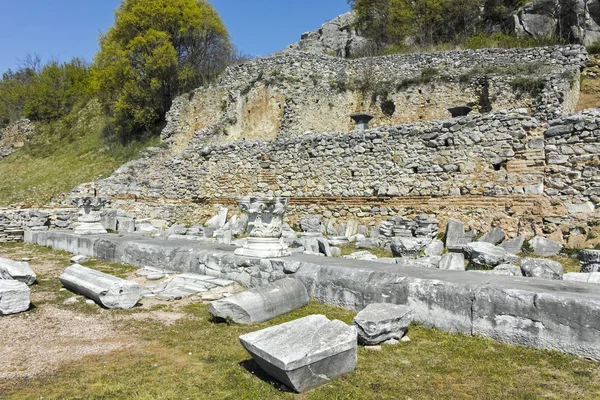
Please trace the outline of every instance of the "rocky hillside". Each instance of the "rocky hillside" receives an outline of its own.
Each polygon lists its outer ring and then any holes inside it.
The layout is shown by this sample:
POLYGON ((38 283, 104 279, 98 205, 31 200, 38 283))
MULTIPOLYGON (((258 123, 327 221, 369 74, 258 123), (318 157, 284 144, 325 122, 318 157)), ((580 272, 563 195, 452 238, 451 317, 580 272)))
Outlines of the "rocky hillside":
MULTIPOLYGON (((541 39, 555 37, 567 42, 589 45, 600 39, 600 2, 596 0, 535 0, 522 7, 512 15, 511 19, 507 24, 514 33, 523 38, 530 37, 541 39)), ((333 55, 346 58, 352 58, 369 53, 372 42, 361 34, 354 25, 354 12, 349 12, 339 16, 313 31, 303 33, 299 41, 287 47, 284 52, 299 50, 313 53, 333 55)), ((500 27, 490 26, 484 30, 491 32, 497 31, 500 27)))

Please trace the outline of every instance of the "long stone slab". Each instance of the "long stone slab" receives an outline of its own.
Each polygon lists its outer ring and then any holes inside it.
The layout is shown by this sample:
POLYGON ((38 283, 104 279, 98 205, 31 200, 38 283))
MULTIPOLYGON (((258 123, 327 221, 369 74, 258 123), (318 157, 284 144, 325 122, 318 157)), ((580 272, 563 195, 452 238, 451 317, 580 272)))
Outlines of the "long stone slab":
POLYGON ((391 303, 409 306, 415 312, 415 320, 426 326, 454 332, 487 336, 503 342, 557 350, 600 360, 600 292, 594 284, 566 281, 551 281, 533 278, 502 276, 424 268, 407 264, 399 265, 341 258, 329 258, 300 254, 278 259, 255 259, 233 255, 233 246, 208 246, 186 241, 165 241, 134 236, 103 235, 81 238, 66 232, 48 231, 44 232, 26 232, 26 241, 109 261, 141 266, 146 265, 230 279, 247 286, 258 286, 287 277, 295 277, 303 282, 310 297, 320 302, 358 311, 373 303, 391 303))
POLYGON ((72 291, 83 295, 93 300, 98 304, 110 309, 128 309, 133 307, 139 300, 141 296, 141 288, 136 282, 126 280, 85 267, 78 264, 74 264, 66 269, 59 278, 60 282, 68 289, 72 291))
POLYGON ((285 278, 272 283, 245 291, 211 303, 208 308, 209 313, 218 318, 225 319, 231 319, 234 323, 250 324, 264 322, 291 311, 299 308, 307 304, 309 300, 308 294, 303 283, 297 279, 285 278))

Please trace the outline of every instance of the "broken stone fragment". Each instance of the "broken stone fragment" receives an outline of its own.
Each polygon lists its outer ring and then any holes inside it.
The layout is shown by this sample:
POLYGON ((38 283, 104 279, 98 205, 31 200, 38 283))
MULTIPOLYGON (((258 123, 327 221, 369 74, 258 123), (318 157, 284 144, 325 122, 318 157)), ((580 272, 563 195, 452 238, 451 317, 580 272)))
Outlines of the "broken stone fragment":
POLYGON ((441 256, 444 250, 444 244, 441 240, 435 239, 432 242, 425 247, 425 255, 428 256, 441 256))
POLYGON ((520 259, 520 257, 508 252, 501 247, 485 242, 475 242, 467 244, 464 248, 464 251, 468 257, 470 264, 470 268, 476 268, 480 266, 489 267, 495 267, 501 264, 508 263, 517 263, 520 259))
POLYGON ((441 260, 439 264, 439 269, 449 270, 465 271, 464 255, 461 253, 448 253, 443 255, 441 260))
POLYGON ((530 240, 529 243, 533 249, 533 252, 537 255, 546 257, 555 256, 559 254, 563 247, 561 244, 540 236, 536 236, 530 240))
POLYGON ((552 280, 561 280, 563 277, 563 266, 559 262, 545 259, 525 258, 520 265, 524 276, 552 280))
POLYGON ((240 342, 260 367, 268 374, 295 391, 301 393, 326 383, 354 370, 357 362, 357 334, 355 328, 337 320, 331 321, 322 315, 312 315, 303 318, 240 336, 240 342))
POLYGON ((600 284, 600 272, 593 272, 591 273, 567 273, 563 275, 563 280, 571 281, 588 283, 595 284, 600 284))
POLYGON ((595 272, 600 272, 600 250, 579 250, 578 257, 580 261, 581 268, 580 272, 584 273, 595 272))
POLYGON ((70 260, 71 263, 75 264, 79 264, 87 262, 90 260, 89 257, 81 255, 75 255, 77 256, 73 256, 70 260))
POLYGON ((22 312, 28 310, 30 303, 30 288, 23 282, 12 280, 0 280, 0 315, 8 315, 22 312))
POLYGON ((498 227, 494 227, 488 232, 480 238, 477 240, 480 242, 485 242, 490 243, 494 245, 497 245, 503 241, 504 241, 505 237, 505 233, 502 229, 498 227))
POLYGON ((78 264, 74 264, 66 269, 59 279, 64 286, 73 292, 81 294, 93 300, 98 304, 109 309, 128 309, 133 307, 137 303, 141 296, 141 291, 140 287, 136 282, 126 280, 85 267, 78 264))
POLYGON ((507 251, 515 255, 521 253, 523 245, 525 241, 525 237, 523 236, 518 236, 514 238, 506 241, 499 245, 499 247, 501 247, 507 251))
POLYGON ((399 339, 403 337, 413 319, 413 311, 406 306, 386 303, 376 303, 369 305, 357 314, 353 321, 353 325, 357 328, 358 339, 359 343, 365 345, 375 345, 386 341, 390 339, 399 339))
POLYGON ((498 275, 513 276, 523 276, 522 272, 520 267, 510 264, 502 264, 494 268, 493 272, 498 275))
POLYGON ((32 285, 36 280, 36 275, 30 267, 27 262, 19 262, 4 258, 0 258, 0 279, 11 279, 15 280, 20 281, 28 285, 32 285))
POLYGON ((231 319, 234 323, 249 324, 264 322, 299 308, 307 304, 309 299, 307 291, 303 283, 299 280, 290 278, 285 278, 272 283, 245 291, 211 303, 208 308, 209 313, 218 318, 226 320, 231 319))

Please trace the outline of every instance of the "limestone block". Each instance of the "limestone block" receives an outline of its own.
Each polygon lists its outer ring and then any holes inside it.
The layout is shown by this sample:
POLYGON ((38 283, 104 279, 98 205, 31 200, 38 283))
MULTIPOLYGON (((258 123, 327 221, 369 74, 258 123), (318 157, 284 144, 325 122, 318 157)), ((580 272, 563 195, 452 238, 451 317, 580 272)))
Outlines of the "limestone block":
POLYGON ((59 279, 64 286, 73 292, 81 294, 93 300, 98 304, 109 309, 129 309, 136 305, 141 296, 141 291, 140 287, 136 282, 122 279, 82 266, 78 264, 74 264, 66 269, 59 279))
POLYGON ((358 260, 364 260, 368 261, 377 260, 378 258, 377 256, 367 251, 358 251, 360 252, 355 252, 345 256, 342 258, 346 258, 358 260))
POLYGON ((27 262, 19 262, 4 258, 0 258, 0 279, 11 279, 15 280, 20 281, 28 285, 32 285, 36 280, 36 275, 27 262))
POLYGON ((318 237, 320 238, 316 238, 318 245, 319 252, 327 257, 332 257, 332 253, 331 248, 327 240, 328 239, 326 239, 322 237, 318 237))
POLYGON ((306 288, 301 281, 290 278, 285 278, 272 283, 245 291, 211 303, 208 308, 209 313, 218 318, 225 319, 231 319, 234 323, 249 324, 264 322, 301 307, 307 304, 309 299, 306 288))
POLYGON ((441 260, 439 264, 439 269, 450 270, 465 271, 465 265, 464 261, 465 261, 463 253, 448 253, 443 255, 441 260))
POLYGON ((79 264, 87 262, 90 260, 89 257, 81 255, 75 255, 77 256, 73 256, 70 260, 71 263, 75 264, 79 264))
POLYGON ((498 227, 495 227, 477 240, 480 242, 485 242, 490 243, 494 245, 497 245, 503 241, 504 241, 505 237, 505 233, 502 229, 498 227))
POLYGON ((375 238, 364 238, 364 239, 357 241, 356 240, 355 247, 357 249, 375 249, 380 247, 381 246, 381 242, 379 239, 375 238))
POLYGON ((446 230, 446 247, 451 251, 462 251, 464 246, 472 241, 472 235, 465 233, 464 224, 461 222, 453 219, 449 219, 446 230))
POLYGON ((536 236, 529 241, 529 242, 535 254, 546 257, 558 255, 563 247, 561 244, 540 236, 536 236))
POLYGON ((368 345, 375 345, 386 341, 390 339, 399 339, 403 337, 413 319, 413 311, 406 306, 386 303, 374 303, 369 305, 355 316, 353 323, 357 330, 359 344, 368 345))
POLYGON ((514 238, 504 242, 499 245, 501 247, 510 253, 514 254, 518 254, 522 251, 522 247, 525 241, 525 237, 523 236, 518 236, 514 238))
POLYGON ((520 267, 510 264, 502 264, 494 268, 493 273, 497 275, 514 276, 523 276, 522 272, 520 267))
POLYGON ((240 336, 240 341, 242 345, 265 372, 295 391, 301 393, 326 383, 355 369, 357 361, 357 334, 354 328, 338 320, 331 321, 322 315, 313 315, 255 332, 240 336))
POLYGON ((218 214, 213 217, 207 221, 205 225, 216 229, 222 228, 225 225, 228 212, 228 208, 220 208, 218 214))
POLYGON ((592 213, 595 211, 595 207, 593 203, 588 201, 588 202, 577 204, 573 204, 569 202, 566 203, 566 207, 569 214, 586 213, 592 213))
POLYGON ((421 251, 430 243, 431 243, 431 239, 419 238, 415 238, 401 237, 392 239, 391 248, 394 257, 411 257, 415 258, 419 256, 421 251))
POLYGON ((600 272, 595 272, 591 273, 567 273, 563 275, 563 280, 581 282, 595 284, 600 284, 600 272))
POLYGON ((428 256, 441 256, 444 250, 444 244, 441 240, 435 239, 432 242, 425 247, 425 255, 428 256))
POLYGON ((6 315, 13 314, 25 311, 29 308, 30 302, 30 288, 25 283, 13 280, 4 280, 0 279, 0 315, 6 315))
POLYGON ((563 276, 563 266, 559 262, 545 259, 525 258, 520 265, 524 276, 552 280, 561 280, 563 276))
POLYGON ((508 263, 515 263, 519 261, 519 257, 498 246, 494 246, 493 244, 484 242, 473 242, 465 246, 464 250, 472 266, 479 266, 495 267, 501 264, 508 263))
POLYGON ((358 227, 359 225, 357 221, 353 219, 349 220, 345 231, 345 235, 346 237, 350 237, 356 235, 358 232, 358 227))

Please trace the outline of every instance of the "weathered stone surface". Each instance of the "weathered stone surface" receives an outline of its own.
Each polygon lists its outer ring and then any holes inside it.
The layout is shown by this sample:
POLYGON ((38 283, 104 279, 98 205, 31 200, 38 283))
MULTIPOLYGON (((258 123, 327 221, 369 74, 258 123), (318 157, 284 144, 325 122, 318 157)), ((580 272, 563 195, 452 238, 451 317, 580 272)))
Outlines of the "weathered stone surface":
POLYGON ((498 227, 495 227, 477 240, 480 242, 485 242, 490 243, 494 245, 497 245, 503 241, 504 241, 505 237, 505 233, 502 229, 498 227))
POLYGON ((474 242, 465 246, 464 250, 470 262, 474 267, 478 266, 495 267, 504 263, 509 263, 518 262, 520 258, 502 248, 486 242, 474 242))
POLYGON ((20 281, 28 285, 32 285, 36 280, 36 275, 27 262, 19 262, 4 258, 0 258, 0 279, 12 279, 20 281))
POLYGON ((595 284, 600 284, 600 272, 593 272, 591 273, 565 273, 563 276, 563 280, 570 281, 581 282, 595 284))
POLYGON ((507 251, 513 254, 519 254, 522 250, 523 245, 525 241, 525 237, 523 236, 518 236, 514 238, 509 240, 508 240, 498 245, 507 251))
POLYGON ((66 288, 72 291, 83 295, 93 300, 98 304, 109 309, 129 309, 136 305, 141 296, 141 290, 139 285, 135 282, 122 279, 82 266, 78 264, 74 264, 66 269, 59 279, 66 288))
POLYGON ((425 247, 425 255, 428 256, 441 256, 444 250, 444 244, 441 240, 435 239, 432 242, 425 247))
POLYGON ((465 271, 465 259, 463 253, 448 253, 443 255, 441 260, 439 264, 439 269, 450 270, 465 271))
POLYGON ((521 267, 524 276, 544 279, 557 280, 561 280, 563 276, 563 266, 559 262, 545 259, 526 258, 522 260, 521 267))
POLYGON ((360 252, 355 252, 348 255, 341 257, 344 258, 359 260, 377 260, 378 258, 377 256, 373 254, 368 251, 358 251, 360 252))
POLYGON ((561 244, 540 236, 536 236, 530 240, 529 243, 533 249, 534 253, 545 257, 554 256, 559 254, 563 247, 561 244))
POLYGON ((75 264, 79 264, 87 262, 90 260, 89 257, 81 255, 75 255, 77 256, 73 256, 70 260, 71 263, 75 264))
POLYGON ((394 257, 410 257, 415 258, 419 257, 420 253, 431 241, 430 239, 413 238, 403 237, 402 237, 392 239, 391 248, 394 257))
POLYGON ((454 252, 458 251, 462 251, 465 245, 471 242, 473 235, 465 233, 464 224, 458 220, 450 219, 449 218, 446 230, 446 242, 445 244, 448 249, 449 250, 454 252))
POLYGON ((578 253, 578 257, 580 261, 581 268, 580 272, 585 273, 596 272, 600 272, 600 250, 580 250, 578 253))
POLYGON ((523 276, 522 272, 520 267, 510 264, 501 264, 494 268, 493 272, 498 275, 513 276, 523 276))
POLYGON ((600 321, 597 317, 597 311, 600 307, 600 293, 595 287, 584 283, 475 274, 347 259, 320 257, 299 254, 283 259, 257 259, 234 256, 232 247, 203 245, 195 242, 157 240, 139 235, 110 235, 81 237, 68 232, 47 231, 43 232, 26 232, 25 239, 29 242, 109 261, 139 266, 169 267, 173 269, 228 278, 247 286, 256 286, 291 275, 304 283, 311 298, 323 303, 358 311, 372 303, 386 302, 409 305, 415 312, 415 320, 427 326, 432 326, 445 331, 480 335, 504 342, 571 353, 600 360, 600 321))
POLYGON ((295 391, 301 393, 321 385, 354 370, 357 362, 357 335, 355 329, 338 320, 329 321, 324 315, 313 315, 255 332, 240 336, 240 341, 242 345, 265 372, 295 391))
POLYGON ((12 280, 6 280, 0 279, 0 315, 6 315, 13 314, 25 311, 29 308, 30 302, 30 288, 23 282, 12 280))
POLYGON ((290 51, 297 50, 320 54, 334 54, 339 57, 356 57, 370 45, 369 39, 357 33, 356 28, 353 24, 354 16, 354 12, 349 12, 338 16, 332 20, 327 22, 321 27, 314 31, 303 33, 299 42, 289 45, 284 51, 290 51))
POLYGON ((228 209, 223 207, 224 208, 220 208, 218 214, 213 217, 207 221, 205 225, 208 227, 211 227, 217 229, 223 228, 226 223, 227 216, 228 212, 228 209))
POLYGON ((301 307, 307 304, 309 299, 306 289, 301 281, 294 279, 283 279, 267 285, 248 290, 211 303, 208 308, 209 313, 218 318, 223 319, 230 319, 234 322, 244 324, 250 324, 263 322, 301 307))
POLYGON ((365 238, 358 241, 356 241, 355 246, 356 249, 375 249, 380 247, 381 245, 381 240, 380 240, 376 238, 365 238))
POLYGON ((320 238, 316 238, 316 239, 318 243, 318 248, 319 252, 327 257, 332 257, 332 253, 331 248, 327 240, 328 239, 326 239, 322 237, 318 237, 320 238))
POLYGON ((580 203, 576 204, 568 203, 566 204, 567 210, 569 214, 588 213, 592 213, 595 211, 595 207, 593 203, 591 202, 586 202, 584 203, 580 203))
POLYGON ((399 339, 403 337, 412 321, 413 313, 407 306, 385 303, 375 303, 369 305, 355 316, 353 323, 357 330, 359 343, 366 345, 376 345, 391 339, 399 339))

